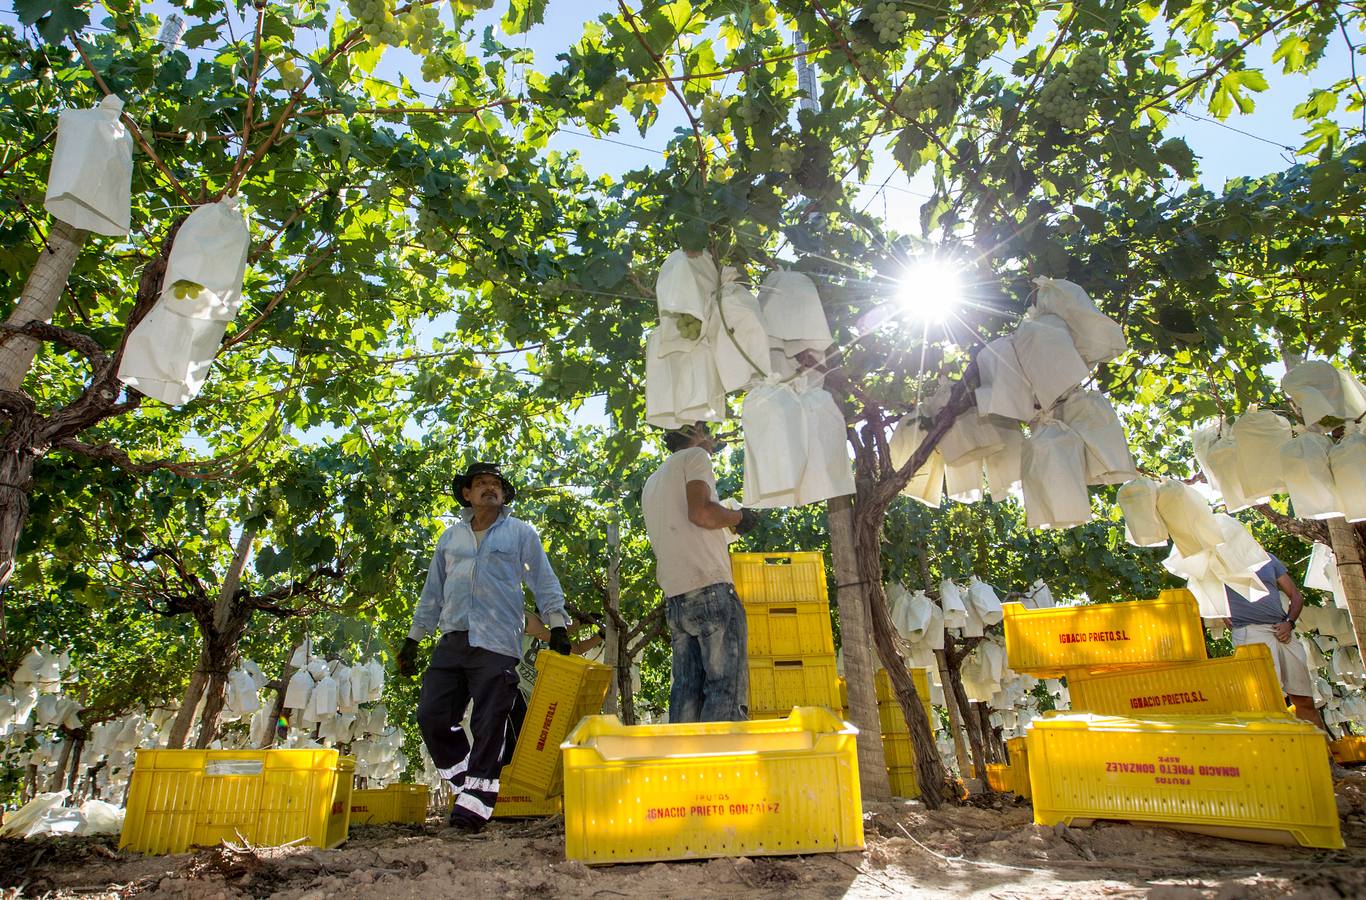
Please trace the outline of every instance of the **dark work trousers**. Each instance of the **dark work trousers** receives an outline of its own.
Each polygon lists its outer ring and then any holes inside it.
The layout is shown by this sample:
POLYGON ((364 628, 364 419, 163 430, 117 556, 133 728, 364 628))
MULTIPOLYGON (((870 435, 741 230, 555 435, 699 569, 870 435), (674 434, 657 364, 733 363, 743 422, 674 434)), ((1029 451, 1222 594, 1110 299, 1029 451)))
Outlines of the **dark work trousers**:
POLYGON ((499 789, 498 779, 503 762, 509 716, 518 693, 517 658, 470 645, 467 632, 453 631, 441 636, 422 681, 417 718, 427 748, 440 775, 450 783, 457 796, 451 818, 482 826, 491 817, 499 789), (466 707, 472 702, 471 735, 466 735, 461 724, 466 707))

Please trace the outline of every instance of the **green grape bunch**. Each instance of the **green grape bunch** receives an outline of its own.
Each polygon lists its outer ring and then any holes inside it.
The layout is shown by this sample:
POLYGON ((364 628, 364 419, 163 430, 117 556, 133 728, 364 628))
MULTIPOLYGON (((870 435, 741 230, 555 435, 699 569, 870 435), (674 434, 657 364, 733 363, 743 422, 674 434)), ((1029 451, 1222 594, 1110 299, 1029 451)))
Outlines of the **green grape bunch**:
POLYGON ((790 142, 784 141, 774 148, 772 158, 772 166, 775 172, 790 174, 795 171, 800 161, 801 156, 799 148, 790 142))
POLYGON ((686 314, 665 313, 674 319, 676 328, 680 336, 689 341, 696 341, 701 337, 703 324, 701 320, 694 316, 686 314))
POLYGON ((868 18, 875 30, 879 39, 885 44, 892 44, 899 43, 901 37, 905 30, 908 19, 906 11, 898 8, 896 4, 887 0, 875 4, 868 12, 868 18))
POLYGON ((1086 128, 1090 107, 1077 92, 1075 86, 1068 73, 1062 72, 1047 80, 1038 97, 1038 107, 1042 115, 1055 121, 1064 128, 1073 131, 1080 131, 1086 128))
POLYGON ((421 74, 424 80, 431 82, 437 82, 453 74, 450 62, 444 54, 439 52, 427 52, 423 57, 421 67, 421 74))
POLYGON ((305 82, 304 74, 293 60, 287 58, 279 61, 276 66, 286 89, 292 92, 301 89, 305 82))
POLYGON ((999 48, 999 42, 984 30, 975 34, 968 40, 965 53, 968 58, 974 60, 983 60, 992 56, 999 48))
POLYGON ((746 126, 752 127, 758 123, 761 113, 759 106, 751 97, 746 97, 741 99, 737 106, 736 111, 740 119, 744 122, 746 126))
POLYGON ((442 31, 438 6, 424 6, 405 13, 401 18, 403 34, 409 47, 413 53, 420 55, 430 54, 435 48, 442 31))
POLYGON ((203 285, 192 281, 182 279, 175 282, 172 286, 173 296, 178 300, 195 300, 204 289, 203 285))
POLYGON ((360 22, 362 31, 373 45, 389 44, 395 46, 402 43, 404 37, 402 28, 393 15, 394 3, 390 0, 347 0, 348 12, 360 22))
POLYGON ((721 134, 725 129, 725 125, 730 109, 730 102, 726 99, 709 95, 703 99, 701 114, 701 123, 706 130, 713 134, 721 134))
POLYGON ((953 106, 956 99, 956 90, 951 78, 942 75, 930 81, 905 88, 898 97, 894 105, 896 112, 909 119, 919 119, 926 113, 953 106))
POLYGON ((1100 52, 1094 48, 1087 48, 1082 51, 1072 60, 1071 71, 1072 80, 1079 88, 1088 89, 1098 84, 1107 67, 1107 62, 1100 52))

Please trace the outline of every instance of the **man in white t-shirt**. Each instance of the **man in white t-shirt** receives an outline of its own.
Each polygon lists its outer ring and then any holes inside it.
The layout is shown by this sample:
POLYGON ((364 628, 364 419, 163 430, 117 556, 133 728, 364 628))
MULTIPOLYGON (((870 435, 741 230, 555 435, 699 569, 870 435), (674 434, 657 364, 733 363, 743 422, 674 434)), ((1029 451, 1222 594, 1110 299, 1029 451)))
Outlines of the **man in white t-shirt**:
POLYGON ((719 503, 710 457, 720 445, 702 423, 666 433, 663 440, 671 455, 647 481, 642 492, 642 505, 649 539, 657 560, 657 579, 664 594, 672 644, 672 680, 669 722, 735 721, 748 719, 747 631, 745 614, 734 588, 725 529, 744 534, 759 521, 753 510, 732 510, 719 503))

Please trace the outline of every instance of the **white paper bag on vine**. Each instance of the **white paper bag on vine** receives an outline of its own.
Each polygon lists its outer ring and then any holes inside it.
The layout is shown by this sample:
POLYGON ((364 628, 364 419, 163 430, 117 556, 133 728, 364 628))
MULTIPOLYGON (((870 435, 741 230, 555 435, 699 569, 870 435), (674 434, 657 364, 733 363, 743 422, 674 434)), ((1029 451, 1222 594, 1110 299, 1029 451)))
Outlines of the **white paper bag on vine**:
POLYGON ((1138 475, 1123 427, 1109 399, 1099 391, 1081 390, 1070 394, 1063 403, 1062 420, 1081 437, 1086 447, 1086 482, 1093 485, 1122 484, 1138 475))
POLYGON ((1119 487, 1117 498, 1125 523, 1126 539, 1130 544, 1141 547, 1165 546, 1170 536, 1167 527, 1157 508, 1158 482, 1140 476, 1119 487))
POLYGON ((787 270, 779 270, 771 273, 761 284, 758 298, 768 333, 782 342, 785 355, 793 358, 805 349, 823 353, 834 343, 815 283, 806 274, 787 270))
POLYGON ((797 491, 807 463, 808 438, 805 407, 791 386, 770 381, 753 388, 744 398, 741 419, 744 436, 744 501, 746 506, 756 508, 796 505, 797 491))
POLYGON ((806 429, 806 463, 796 490, 796 504, 801 505, 853 494, 855 490, 853 464, 850 458, 845 418, 830 393, 820 386, 813 386, 798 391, 797 395, 802 408, 806 429))
POLYGON ((1244 499, 1250 504, 1264 503, 1286 488, 1280 462, 1280 450, 1292 437, 1291 425, 1287 420, 1271 411, 1258 409, 1254 406, 1233 422, 1232 433, 1238 449, 1238 471, 1244 499))
POLYGON ((1022 320, 1015 333, 1014 344, 1021 368, 1029 382, 1040 407, 1046 410, 1070 390, 1083 383, 1090 375, 1091 369, 1079 354, 1064 321, 1057 316, 1041 312, 1036 308, 1030 310, 1022 320))
POLYGON ((1021 365, 1017 354, 1014 335, 1008 335, 988 342, 977 357, 981 386, 977 388, 975 394, 978 410, 983 415, 996 415, 1021 421, 1031 420, 1036 413, 1034 393, 1021 365))
MULTIPOLYGON (((918 469, 901 493, 931 507, 940 507, 943 498, 945 466, 943 456, 936 447, 929 455, 925 464, 918 469)), ((912 412, 899 421, 889 442, 889 453, 893 467, 899 470, 912 458, 924 439, 925 433, 921 426, 916 412, 912 412)))
POLYGON ((1335 491, 1340 500, 1343 513, 1349 522, 1366 521, 1366 435, 1359 432, 1346 435, 1328 454, 1335 491))
POLYGON ((119 379, 142 393, 171 405, 179 405, 195 398, 205 382, 228 323, 235 317, 243 299, 241 294, 251 235, 234 197, 201 206, 187 217, 174 239, 160 298, 130 334, 118 372, 119 379))
POLYGON ((736 270, 726 266, 722 271, 718 314, 711 318, 709 334, 721 383, 727 393, 747 389, 752 385, 765 379, 770 374, 769 339, 757 297, 738 282, 736 270))
POLYGON ((1280 466, 1296 518, 1325 519, 1343 515, 1343 504, 1337 492, 1329 458, 1333 445, 1331 439, 1322 434, 1307 432, 1291 438, 1280 450, 1280 466))
POLYGON ((1063 423, 1050 420, 1032 430, 1025 442, 1022 459, 1022 484, 1028 528, 1067 528, 1091 521, 1091 508, 1087 490, 1085 446, 1080 436, 1063 423))
POLYGON ((1058 316, 1065 322, 1078 352, 1087 363, 1092 365, 1115 359, 1128 348, 1121 325, 1100 311, 1084 290, 1078 285, 1068 280, 1037 277, 1033 282, 1038 288, 1037 306, 1041 311, 1058 316))
POLYGON ((1318 425, 1325 419, 1355 420, 1366 413, 1366 391, 1353 375, 1324 360, 1309 360, 1287 371, 1281 382, 1282 388, 1296 403, 1307 424, 1318 425))
POLYGON ((74 227, 109 236, 126 235, 129 230, 133 139, 121 120, 123 100, 110 94, 96 108, 64 110, 60 115, 44 206, 54 217, 74 227))

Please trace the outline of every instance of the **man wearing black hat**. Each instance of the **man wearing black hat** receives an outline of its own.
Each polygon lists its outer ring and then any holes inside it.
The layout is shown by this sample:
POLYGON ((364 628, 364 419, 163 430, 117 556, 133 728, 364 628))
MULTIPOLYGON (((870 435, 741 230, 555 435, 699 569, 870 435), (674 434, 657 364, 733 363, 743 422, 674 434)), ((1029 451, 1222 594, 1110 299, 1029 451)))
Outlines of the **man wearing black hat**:
POLYGON ((523 584, 532 590, 541 620, 550 627, 550 649, 563 654, 571 653, 563 593, 534 527, 509 515, 505 507, 515 499, 515 489, 494 463, 475 463, 453 481, 454 494, 463 508, 458 521, 441 535, 398 662, 400 675, 415 675, 418 642, 435 629, 441 636, 422 681, 417 720, 434 764, 456 793, 450 825, 477 832, 490 819, 498 792, 506 723, 518 691, 517 667, 525 623, 523 584), (471 700, 473 705, 469 736, 460 723, 471 700))

